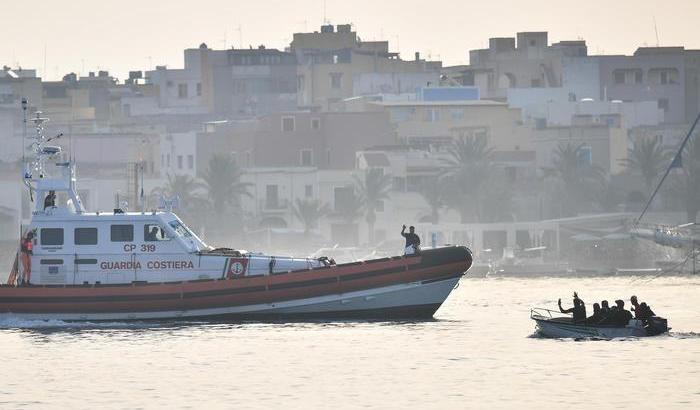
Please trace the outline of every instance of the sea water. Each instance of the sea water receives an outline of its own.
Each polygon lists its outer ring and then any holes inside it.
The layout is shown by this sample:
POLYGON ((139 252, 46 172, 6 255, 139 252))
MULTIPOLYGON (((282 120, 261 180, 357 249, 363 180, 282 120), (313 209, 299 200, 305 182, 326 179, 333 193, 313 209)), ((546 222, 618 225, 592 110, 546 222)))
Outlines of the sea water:
POLYGON ((0 408, 54 407, 71 408, 364 408, 526 408, 549 409, 700 408, 700 277, 670 277, 483 279, 465 277, 432 320, 400 322, 341 321, 323 322, 210 324, 204 323, 82 323, 20 321, 10 318, 0 322, 1 375, 0 408), (634 293, 658 314, 669 318, 670 334, 651 338, 610 340, 561 340, 536 337, 529 313, 531 307, 555 308, 558 297, 568 307, 575 290, 588 305, 601 300, 628 299, 634 293))

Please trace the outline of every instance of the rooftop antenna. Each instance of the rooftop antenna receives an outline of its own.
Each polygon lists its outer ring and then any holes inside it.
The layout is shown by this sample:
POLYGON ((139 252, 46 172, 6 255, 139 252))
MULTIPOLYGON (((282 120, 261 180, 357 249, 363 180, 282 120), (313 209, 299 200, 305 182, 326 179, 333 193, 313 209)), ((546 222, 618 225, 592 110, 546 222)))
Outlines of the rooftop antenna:
POLYGON ((656 47, 659 47, 660 44, 659 39, 658 29, 656 21, 655 16, 653 16, 654 27, 655 31, 656 41, 656 47))
POLYGON ((47 46, 45 42, 44 49, 44 58, 43 71, 43 75, 45 76, 48 74, 46 73, 47 67, 47 46))
POLYGON ((239 36, 239 49, 243 49, 242 34, 242 28, 241 24, 239 24, 237 29, 239 36))

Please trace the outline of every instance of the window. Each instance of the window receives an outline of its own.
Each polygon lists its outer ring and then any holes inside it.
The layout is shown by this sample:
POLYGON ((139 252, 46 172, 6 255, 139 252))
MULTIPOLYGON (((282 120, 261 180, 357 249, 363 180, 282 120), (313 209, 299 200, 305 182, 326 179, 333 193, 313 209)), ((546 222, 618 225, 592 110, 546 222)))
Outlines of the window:
POLYGON ((192 154, 189 154, 187 157, 188 169, 192 170, 194 166, 194 158, 192 154))
POLYGON ((531 87, 536 88, 542 87, 542 83, 541 79, 532 79, 531 82, 531 87))
POLYGON ((326 152, 327 165, 329 165, 330 167, 331 161, 331 150, 329 149, 327 149, 326 152))
POLYGON ((340 89, 342 85, 342 73, 331 73, 329 74, 330 76, 331 88, 336 89, 340 89))
POLYGON ((616 70, 614 73, 614 80, 615 84, 624 84, 625 82, 625 72, 621 70, 616 70))
POLYGON ((384 212, 385 206, 384 200, 378 200, 375 205, 375 211, 378 212, 384 212))
POLYGON ((669 100, 666 98, 662 98, 658 100, 657 104, 659 109, 661 109, 665 112, 668 112, 669 110, 669 100))
POLYGON ((667 72, 663 71, 661 72, 660 73, 660 84, 668 84, 669 82, 669 77, 667 72))
POLYGON ((169 167, 170 167, 171 163, 170 158, 170 154, 167 154, 166 157, 167 163, 166 161, 166 166, 169 167))
POLYGON ((134 236, 134 232, 133 225, 111 225, 110 233, 111 241, 114 242, 133 242, 134 236))
POLYGON ((197 96, 201 96, 202 94, 202 85, 201 83, 197 83, 196 86, 196 94, 197 96))
POLYGON ((335 211, 343 213, 350 212, 352 211, 351 207, 357 202, 355 198, 355 192, 353 187, 349 186, 350 187, 338 187, 334 188, 334 201, 335 211))
POLYGON ((450 115, 452 120, 460 120, 464 119, 464 110, 460 109, 451 109, 450 111, 450 115))
POLYGON ((169 224, 174 230, 177 235, 181 237, 189 237, 193 236, 190 230, 184 225, 180 222, 176 220, 175 221, 171 221, 169 224))
POLYGON ((279 204, 278 185, 267 185, 266 188, 265 209, 279 209, 279 204))
POLYGON ((300 151, 300 165, 303 166, 311 166, 313 165, 313 161, 312 150, 308 149, 303 149, 301 150, 300 151))
POLYGON ((577 167, 582 168, 588 167, 592 165, 592 150, 590 146, 582 146, 579 150, 577 154, 577 167))
POLYGON ((62 246, 64 243, 64 232, 63 228, 44 228, 40 230, 40 237, 41 245, 52 246, 62 246))
POLYGON ((182 169, 183 167, 183 157, 182 155, 178 155, 177 157, 178 169, 182 169))
POLYGON ((313 197, 313 186, 311 185, 305 185, 305 196, 306 198, 310 198, 313 197))
POLYGON ((97 245, 98 239, 97 228, 75 228, 74 233, 74 241, 75 245, 97 245))
POLYGON ((641 84, 642 82, 642 71, 640 70, 635 70, 634 76, 634 80, 636 84, 641 84))
POLYGON ((148 242, 161 241, 166 241, 170 240, 170 239, 160 225, 156 224, 144 224, 144 241, 148 242))
POLYGON ((282 131, 285 132, 294 132, 295 128, 295 118, 293 117, 282 117, 281 122, 282 131))
POLYGON ((187 84, 178 84, 178 98, 182 98, 180 99, 187 98, 188 96, 188 88, 187 84))
POLYGON ((440 116, 439 115, 439 110, 437 109, 426 109, 424 112, 424 116, 423 118, 425 122, 435 122, 439 121, 440 116))
POLYGON ((318 130, 321 128, 320 125, 321 122, 319 118, 312 118, 311 121, 311 128, 314 130, 318 130))

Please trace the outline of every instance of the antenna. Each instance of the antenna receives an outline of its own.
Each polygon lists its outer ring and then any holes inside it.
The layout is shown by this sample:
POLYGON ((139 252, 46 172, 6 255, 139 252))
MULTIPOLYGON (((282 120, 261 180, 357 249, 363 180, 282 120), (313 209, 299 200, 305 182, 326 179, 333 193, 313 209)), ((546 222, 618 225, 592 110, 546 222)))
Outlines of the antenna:
POLYGON ((655 34, 656 38, 656 47, 659 47, 660 43, 659 41, 659 37, 657 25, 656 21, 655 16, 653 18, 655 34))
POLYGON ((326 12, 327 8, 327 0, 324 0, 323 3, 323 22, 324 24, 328 24, 327 16, 326 12))

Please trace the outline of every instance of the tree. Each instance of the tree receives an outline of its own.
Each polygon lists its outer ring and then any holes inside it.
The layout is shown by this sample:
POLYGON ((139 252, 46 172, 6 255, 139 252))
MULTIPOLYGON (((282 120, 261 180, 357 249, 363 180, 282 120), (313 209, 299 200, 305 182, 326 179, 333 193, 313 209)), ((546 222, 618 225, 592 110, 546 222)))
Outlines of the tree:
POLYGON ((235 211, 240 211, 242 196, 253 197, 248 190, 251 184, 239 181, 242 173, 232 157, 227 155, 215 154, 209 162, 208 168, 204 174, 203 179, 207 189, 208 197, 214 212, 217 217, 221 218, 230 207, 235 211))
POLYGON ((205 189, 205 185, 191 176, 183 174, 169 175, 168 173, 166 185, 153 189, 151 193, 151 197, 166 196, 172 198, 177 197, 179 200, 179 212, 184 219, 193 219, 200 223, 200 216, 205 214, 208 204, 201 195, 201 191, 205 189))
POLYGON ((342 203, 336 203, 335 209, 338 215, 348 224, 354 224, 357 219, 361 216, 364 210, 362 200, 357 192, 357 188, 353 186, 345 188, 349 190, 347 194, 342 199, 342 203))
POLYGON ((355 187, 365 212, 365 218, 368 225, 369 235, 369 242, 374 244, 374 228, 376 221, 376 211, 380 205, 381 201, 389 198, 389 193, 391 186, 391 178, 383 173, 383 169, 377 168, 371 168, 364 173, 364 178, 361 178, 356 175, 353 176, 355 181, 355 187))
POLYGON ((448 150, 449 156, 443 161, 447 169, 441 177, 446 186, 444 199, 447 205, 460 213, 460 217, 462 224, 471 220, 482 221, 482 201, 488 181, 494 171, 493 162, 493 148, 489 147, 486 139, 469 136, 465 136, 455 140, 448 150))
POLYGON ((637 140, 634 144, 633 148, 628 149, 628 157, 620 161, 627 169, 640 172, 645 182, 647 193, 650 193, 654 182, 669 164, 670 156, 668 150, 663 147, 660 141, 654 138, 646 138, 637 140))
POLYGON ((696 222, 698 212, 700 212, 700 144, 691 139, 685 147, 681 156, 680 171, 671 178, 670 183, 669 190, 673 196, 679 199, 685 209, 687 217, 687 222, 696 222))
POLYGON ((330 213, 330 209, 328 205, 317 199, 306 199, 302 200, 297 198, 293 207, 294 216, 304 225, 305 234, 309 234, 310 230, 318 226, 319 220, 330 213))
POLYGON ((581 160, 583 153, 584 144, 574 145, 568 142, 564 144, 560 144, 554 151, 553 167, 543 168, 545 179, 550 178, 558 185, 554 187, 554 197, 551 201, 559 203, 559 215, 564 216, 575 216, 587 204, 591 204, 595 196, 596 191, 604 178, 602 169, 596 165, 588 164, 581 160))
POLYGON ((439 183, 439 178, 425 180, 420 186, 419 192, 423 197, 430 208, 431 212, 431 224, 438 224, 440 211, 445 205, 445 198, 443 185, 439 183))

